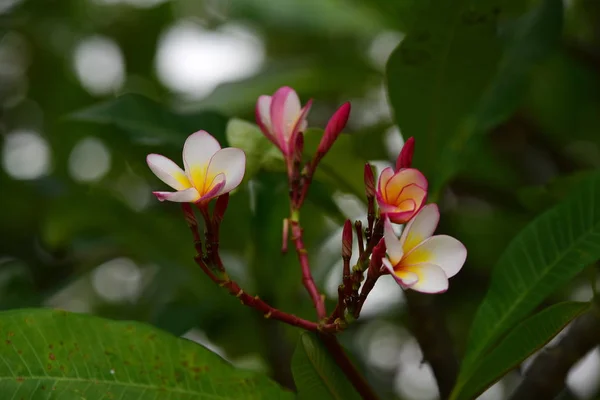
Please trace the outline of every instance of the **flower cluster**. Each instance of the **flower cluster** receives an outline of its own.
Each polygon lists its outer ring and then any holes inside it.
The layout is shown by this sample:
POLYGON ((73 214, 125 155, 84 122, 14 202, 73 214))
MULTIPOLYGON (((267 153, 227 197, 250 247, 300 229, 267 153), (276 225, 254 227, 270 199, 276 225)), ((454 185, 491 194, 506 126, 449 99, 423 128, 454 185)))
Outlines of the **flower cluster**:
POLYGON ((388 255, 382 259, 383 264, 401 286, 425 293, 440 293, 448 290, 448 279, 457 274, 466 260, 467 251, 463 244, 456 239, 446 235, 433 235, 439 221, 439 211, 436 204, 425 205, 428 185, 427 180, 419 170, 410 168, 414 147, 414 138, 409 138, 398 157, 395 170, 390 167, 383 170, 380 176, 376 194, 381 216, 384 220, 384 240, 388 255), (397 239, 392 223, 405 224, 401 237, 397 239))
MULTIPOLYGON (((466 249, 457 239, 444 235, 433 235, 439 221, 438 207, 434 204, 426 205, 428 186, 427 180, 421 172, 411 166, 414 149, 414 138, 409 138, 400 152, 395 166, 384 169, 380 174, 376 189, 374 176, 369 164, 365 168, 365 181, 369 211, 366 238, 373 241, 368 254, 363 250, 363 259, 356 270, 358 275, 352 278, 350 272, 345 273, 344 299, 357 299, 357 294, 352 292, 362 278, 363 266, 369 264, 370 285, 383 273, 389 272, 403 288, 429 293, 439 293, 448 290, 448 279, 461 269, 466 259, 466 249), (400 239, 394 232, 393 224, 405 225, 400 239), (380 211, 376 214, 375 201, 380 211)), ((154 193, 159 200, 196 204, 214 230, 213 235, 218 234, 218 226, 227 205, 228 193, 237 187, 244 177, 246 157, 243 150, 235 148, 222 149, 217 140, 204 130, 189 135, 183 146, 183 169, 169 159, 159 154, 147 155, 147 163, 156 176, 176 191, 172 192, 158 191, 154 193), (207 213, 209 200, 222 196, 217 203, 215 218, 210 218, 207 213)), ((307 127, 307 116, 312 104, 310 99, 303 107, 296 92, 288 87, 282 87, 271 96, 259 96, 256 106, 256 120, 263 133, 282 153, 286 162, 290 187, 291 217, 284 222, 284 249, 286 245, 288 224, 295 238, 301 237, 301 230, 297 218, 297 212, 302 205, 315 170, 320 161, 330 149, 346 125, 350 111, 350 103, 343 104, 330 119, 312 160, 303 165, 304 133, 307 127)), ((310 274, 302 240, 296 243, 309 291, 317 304, 322 302, 310 274)), ((349 262, 351 251, 352 226, 349 221, 345 226, 344 261, 349 262)), ((362 230, 358 221, 357 233, 362 241, 362 230)), ((193 214, 187 211, 187 218, 193 221, 193 214)), ((361 311, 358 304, 354 312, 361 311)))

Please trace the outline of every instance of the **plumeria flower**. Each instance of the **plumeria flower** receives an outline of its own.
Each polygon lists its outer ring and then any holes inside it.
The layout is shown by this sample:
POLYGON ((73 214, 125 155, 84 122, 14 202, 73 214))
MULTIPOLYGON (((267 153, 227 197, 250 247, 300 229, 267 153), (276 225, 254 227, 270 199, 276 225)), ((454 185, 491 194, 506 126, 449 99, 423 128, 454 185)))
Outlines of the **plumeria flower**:
POLYGON ((244 176, 246 159, 245 154, 240 148, 228 148, 222 149, 217 140, 205 131, 201 130, 189 136, 184 143, 183 156, 184 170, 171 160, 159 154, 148 154, 147 159, 148 165, 155 175, 165 183, 173 188, 177 192, 153 192, 160 201, 189 202, 204 204, 211 199, 229 192, 240 184, 244 176))
POLYGON ((448 288, 448 279, 458 273, 466 259, 467 251, 464 245, 455 238, 445 235, 438 235, 432 236, 439 222, 439 213, 437 205, 430 204, 423 207, 419 212, 405 227, 399 240, 396 236, 390 220, 386 218, 384 228, 384 236, 387 252, 387 258, 383 258, 383 263, 398 283, 403 287, 426 293, 438 293, 445 292, 448 288))
POLYGON ((428 183, 424 175, 416 169, 410 168, 403 168, 396 172, 390 167, 383 170, 380 176, 377 192, 377 201, 379 205, 381 214, 387 216, 393 223, 402 224, 408 222, 421 208, 425 203, 427 195, 428 183))
POLYGON ((292 157, 298 133, 306 131, 307 123, 306 118, 311 106, 311 100, 302 108, 298 95, 292 88, 286 86, 278 89, 273 96, 263 95, 259 97, 256 106, 256 119, 258 124, 265 135, 269 139, 281 150, 285 157, 289 159, 292 157))

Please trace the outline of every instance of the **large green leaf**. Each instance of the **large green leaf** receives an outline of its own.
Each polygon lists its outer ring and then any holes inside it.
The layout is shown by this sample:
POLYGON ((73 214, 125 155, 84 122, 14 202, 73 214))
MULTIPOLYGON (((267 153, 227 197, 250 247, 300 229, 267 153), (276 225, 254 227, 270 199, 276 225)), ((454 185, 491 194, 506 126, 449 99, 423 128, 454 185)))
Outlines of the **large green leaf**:
POLYGON ((215 354, 193 342, 178 338, 152 327, 134 322, 117 322, 86 315, 43 309, 26 309, 0 313, 0 333, 3 339, 0 349, 0 388, 3 398, 55 399, 155 399, 159 398, 180 399, 268 399, 293 398, 292 394, 285 391, 267 378, 248 371, 236 370, 215 354))
POLYGON ((418 5, 414 17, 414 26, 390 57, 387 66, 387 82, 389 95, 397 123, 405 137, 414 136, 419 147, 414 160, 415 166, 423 170, 435 191, 441 183, 442 174, 449 166, 442 164, 440 158, 452 138, 458 134, 464 120, 474 109, 494 74, 501 52, 500 41, 496 35, 497 23, 496 9, 487 2, 442 0, 424 2, 418 5))
POLYGON ((195 114, 178 114, 146 97, 135 94, 127 94, 73 113, 70 118, 75 120, 115 125, 129 133, 135 141, 172 144, 180 146, 188 135, 199 130, 205 130, 216 137, 224 146, 226 118, 217 113, 210 111, 205 111, 195 114))
POLYGON ((458 380, 463 381, 475 373, 482 355, 516 323, 528 314, 545 298, 561 285, 566 283, 584 269, 584 267, 600 258, 600 172, 583 181, 575 191, 563 201, 534 220, 515 237, 503 254, 494 269, 489 290, 478 310, 471 329, 467 350, 458 380))
POLYGON ((520 324, 506 336, 502 342, 483 358, 474 374, 466 381, 459 381, 456 386, 451 396, 451 400, 466 400, 475 398, 509 371, 518 365, 529 356, 546 344, 572 320, 589 309, 589 303, 573 302, 567 302, 554 305, 529 318, 520 324))
POLYGON ((300 399, 321 399, 325 400, 329 399, 342 400, 360 399, 360 397, 346 377, 329 354, 322 342, 313 333, 303 333, 301 336, 292 360, 292 370, 300 399))
POLYGON ((431 2, 416 15, 424 21, 408 35, 391 56, 387 68, 389 94, 398 125, 406 137, 414 135, 419 143, 425 143, 415 155, 415 165, 424 170, 430 181, 434 198, 443 184, 457 172, 464 163, 465 153, 475 134, 486 132, 509 117, 520 104, 527 88, 528 79, 535 65, 547 56, 559 41, 562 25, 562 2, 558 0, 545 0, 536 10, 509 24, 499 24, 498 20, 510 1, 460 2, 447 1, 431 2))
POLYGON ((505 48, 495 76, 490 86, 486 91, 476 110, 472 121, 470 121, 472 133, 482 132, 490 129, 507 119, 521 103, 528 88, 529 80, 535 66, 548 57, 560 42, 562 30, 563 14, 563 0, 543 0, 538 7, 512 23, 504 27, 505 48))

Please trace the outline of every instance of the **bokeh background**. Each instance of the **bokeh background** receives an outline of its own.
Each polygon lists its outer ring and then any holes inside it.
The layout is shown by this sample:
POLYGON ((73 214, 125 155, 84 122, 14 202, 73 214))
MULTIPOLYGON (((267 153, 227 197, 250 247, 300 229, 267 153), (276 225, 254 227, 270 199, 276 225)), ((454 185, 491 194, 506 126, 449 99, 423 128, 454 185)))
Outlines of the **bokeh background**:
MULTIPOLYGON (((214 286, 193 264, 193 244, 178 206, 156 202, 150 190, 165 188, 145 167, 145 154, 157 151, 178 160, 184 138, 197 129, 207 129, 225 143, 225 126, 231 116, 253 121, 255 99, 284 85, 295 87, 303 101, 314 98, 309 125, 322 127, 338 105, 350 99, 353 108, 347 131, 352 138, 329 159, 335 176, 316 181, 303 216, 315 277, 333 305, 341 274, 340 228, 345 218, 364 219, 366 211, 361 190, 363 162, 372 160, 380 169, 394 160, 403 142, 386 100, 385 67, 388 57, 404 37, 402 15, 410 1, 364 0, 0 0, 0 309, 41 306, 91 313, 110 318, 142 320, 204 344, 240 367, 264 371, 286 386, 293 387, 289 364, 299 331, 263 318, 214 286), (120 103, 104 103, 126 93, 142 95, 155 102, 141 105, 130 97, 120 103), (128 121, 97 117, 97 104, 128 121)), ((556 202, 579 175, 600 166, 600 3, 596 0, 565 0, 564 30, 559 44, 527 74, 525 93, 518 109, 489 133, 479 159, 453 179, 441 198, 442 218, 440 230, 461 239, 470 250, 467 265, 452 282, 451 290, 439 298, 460 355, 464 347, 470 322, 488 283, 491 269, 510 239, 533 217, 556 202)), ((232 196, 223 230, 223 257, 231 275, 248 291, 286 310, 312 319, 313 311, 302 287, 294 253, 281 255, 281 224, 288 210, 285 175, 276 171, 259 171, 232 196)), ((409 329, 403 294, 391 279, 381 279, 366 304, 362 317, 341 339, 383 398, 436 399, 435 381, 409 329)), ((600 354, 596 348, 570 373, 568 398, 595 398, 600 388, 600 354)), ((582 277, 548 300, 591 298, 590 286, 582 277)), ((503 398, 517 379, 514 372, 482 395, 487 400, 503 398)))

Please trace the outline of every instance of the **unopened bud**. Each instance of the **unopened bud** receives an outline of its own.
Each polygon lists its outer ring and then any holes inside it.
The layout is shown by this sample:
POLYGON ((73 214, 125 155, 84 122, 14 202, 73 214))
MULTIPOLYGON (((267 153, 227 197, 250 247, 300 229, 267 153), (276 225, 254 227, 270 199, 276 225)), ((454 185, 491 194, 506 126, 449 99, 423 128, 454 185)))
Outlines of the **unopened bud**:
POLYGON ((347 259, 351 258, 352 254, 353 234, 353 226, 350 220, 346 220, 343 228, 342 239, 342 257, 347 259))
POLYGON ((414 152, 415 142, 414 137, 410 137, 404 144, 396 161, 396 169, 395 167, 396 172, 404 168, 411 168, 412 160, 414 152))
POLYGON ((365 163, 364 173, 364 177, 365 189, 367 198, 371 198, 375 197, 375 181, 373 172, 372 168, 369 163, 365 163))
POLYGON ((335 112, 328 122, 317 150, 317 158, 320 159, 328 152, 339 135, 345 127, 349 117, 351 106, 349 102, 346 102, 335 112))
POLYGON ((383 237, 373 249, 370 261, 368 274, 371 276, 378 276, 381 274, 380 269, 382 264, 382 260, 386 255, 386 246, 383 237))
POLYGON ((296 136, 294 145, 293 150, 293 158, 294 162, 299 164, 302 162, 302 158, 304 146, 304 136, 302 132, 298 132, 296 136))
POLYGON ((214 210, 214 221, 216 224, 220 224, 224 217, 225 212, 228 206, 229 198, 229 193, 227 193, 222 195, 217 198, 214 210))

